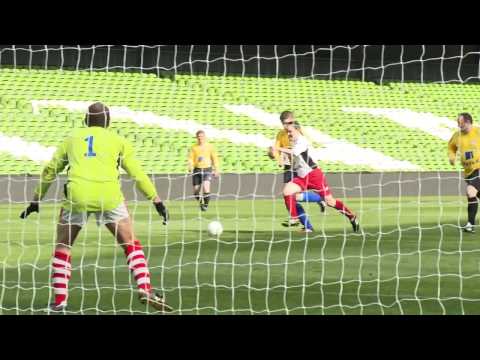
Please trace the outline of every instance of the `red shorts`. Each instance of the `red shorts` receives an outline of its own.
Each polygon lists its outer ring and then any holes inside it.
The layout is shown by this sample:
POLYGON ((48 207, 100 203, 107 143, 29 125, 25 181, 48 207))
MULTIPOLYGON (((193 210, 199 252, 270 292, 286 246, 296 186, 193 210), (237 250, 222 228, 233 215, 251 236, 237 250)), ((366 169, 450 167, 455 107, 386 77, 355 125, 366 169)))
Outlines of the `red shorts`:
POLYGON ((326 178, 322 171, 317 167, 304 177, 303 178, 299 177, 295 177, 292 182, 300 186, 303 191, 309 189, 315 190, 320 196, 324 197, 331 194, 326 178))

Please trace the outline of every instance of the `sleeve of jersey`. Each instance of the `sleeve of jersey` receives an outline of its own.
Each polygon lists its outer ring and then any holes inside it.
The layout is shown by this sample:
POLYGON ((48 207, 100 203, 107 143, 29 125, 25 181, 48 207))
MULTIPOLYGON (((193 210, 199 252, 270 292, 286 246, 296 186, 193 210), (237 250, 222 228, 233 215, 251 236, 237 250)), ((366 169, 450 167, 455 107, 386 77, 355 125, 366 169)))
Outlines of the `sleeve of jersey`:
POLYGON ((300 138, 293 147, 292 149, 293 155, 298 156, 302 153, 308 150, 308 143, 305 138, 300 138))
MULTIPOLYGON (((275 144, 275 148, 277 148, 281 147, 281 136, 279 132, 276 137, 275 144)), ((280 152, 277 150, 274 152, 274 156, 277 161, 279 160, 280 156, 280 152)))
POLYGON ((58 147, 52 158, 42 171, 39 185, 37 187, 34 192, 40 200, 44 198, 48 190, 52 183, 56 178, 58 174, 62 172, 68 164, 67 150, 67 145, 66 140, 58 147))
POLYGON ((220 164, 218 154, 215 147, 212 144, 211 153, 213 165, 216 171, 219 171, 220 169, 220 164))
POLYGON ((193 147, 192 147, 189 152, 188 157, 188 159, 189 165, 193 167, 195 165, 194 162, 195 158, 194 154, 194 150, 193 147))
POLYGON ((456 157, 457 147, 456 143, 457 141, 457 137, 455 133, 451 138, 448 144, 448 154, 449 160, 454 161, 456 157))
POLYGON ((142 192, 147 199, 152 200, 157 196, 157 192, 155 186, 143 170, 139 162, 135 157, 133 148, 131 144, 127 142, 124 142, 123 147, 124 147, 123 152, 121 155, 121 166, 128 174, 131 177, 135 180, 137 188, 142 192))

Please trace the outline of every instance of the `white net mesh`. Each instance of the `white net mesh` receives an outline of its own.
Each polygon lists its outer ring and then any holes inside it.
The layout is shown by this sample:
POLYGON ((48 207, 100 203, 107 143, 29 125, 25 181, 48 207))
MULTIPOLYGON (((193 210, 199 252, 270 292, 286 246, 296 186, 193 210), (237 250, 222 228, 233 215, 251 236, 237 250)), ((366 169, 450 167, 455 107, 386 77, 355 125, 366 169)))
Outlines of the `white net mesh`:
MULTIPOLYGON (((58 46, 16 45, 0 47, 0 228, 2 232, 0 259, 0 312, 6 314, 41 313, 53 299, 50 278, 56 226, 62 203, 65 173, 52 186, 38 213, 22 221, 18 216, 31 199, 40 171, 62 139, 74 128, 81 127, 87 106, 97 100, 111 106, 112 130, 131 141, 146 173, 150 174, 172 217, 165 227, 152 205, 135 189, 134 182, 122 174, 123 187, 135 229, 149 263, 152 285, 167 297, 176 314, 458 314, 478 313, 480 280, 478 256, 480 244, 476 236, 461 232, 467 218, 465 188, 461 168, 449 166, 446 151, 447 141, 456 129, 456 114, 465 111, 478 118, 480 48, 476 45, 401 46, 358 45, 254 46, 250 45, 58 46), (362 232, 354 233, 347 219, 330 206, 323 214, 316 203, 302 203, 315 229, 308 235, 280 224, 288 218, 282 196, 283 170, 265 154, 281 127, 278 115, 285 110, 293 110, 312 146, 312 153, 327 176, 332 192, 359 216, 362 232), (212 198, 207 212, 201 212, 192 192, 192 176, 187 173, 187 153, 201 128, 220 153, 221 177, 212 181, 212 198), (213 219, 221 222, 225 232, 218 238, 209 235, 206 228, 213 219)), ((138 301, 135 280, 130 274, 124 254, 109 232, 91 220, 82 230, 72 250, 72 268, 67 312, 74 314, 136 314, 156 312, 138 301)))

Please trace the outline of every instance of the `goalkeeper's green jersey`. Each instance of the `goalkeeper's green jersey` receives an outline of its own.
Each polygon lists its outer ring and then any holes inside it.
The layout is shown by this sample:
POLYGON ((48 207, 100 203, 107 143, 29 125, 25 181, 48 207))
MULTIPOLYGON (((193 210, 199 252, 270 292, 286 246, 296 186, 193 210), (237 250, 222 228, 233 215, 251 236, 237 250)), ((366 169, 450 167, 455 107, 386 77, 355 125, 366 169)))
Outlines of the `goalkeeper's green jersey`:
POLYGON ((68 180, 65 186, 65 198, 64 207, 73 212, 98 211, 109 211, 120 205, 124 200, 121 189, 119 167, 123 168, 136 182, 138 189, 150 200, 157 196, 155 186, 141 168, 140 163, 135 159, 132 145, 124 138, 102 127, 89 127, 74 130, 57 149, 52 159, 43 169, 40 183, 35 192, 41 200, 46 194, 50 185, 66 167, 68 180))

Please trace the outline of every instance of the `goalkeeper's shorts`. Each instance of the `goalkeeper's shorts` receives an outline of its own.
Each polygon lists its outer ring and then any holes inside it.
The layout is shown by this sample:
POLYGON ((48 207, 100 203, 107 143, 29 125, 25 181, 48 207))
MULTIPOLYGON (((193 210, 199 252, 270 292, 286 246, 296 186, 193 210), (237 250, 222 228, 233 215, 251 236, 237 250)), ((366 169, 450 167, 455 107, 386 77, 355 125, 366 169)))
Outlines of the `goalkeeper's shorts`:
POLYGON ((82 227, 86 224, 90 215, 94 214, 96 218, 97 226, 113 223, 117 223, 122 220, 129 217, 128 210, 124 202, 119 205, 119 206, 112 210, 106 211, 98 211, 75 213, 62 207, 60 215, 59 223, 63 225, 76 225, 82 227))

